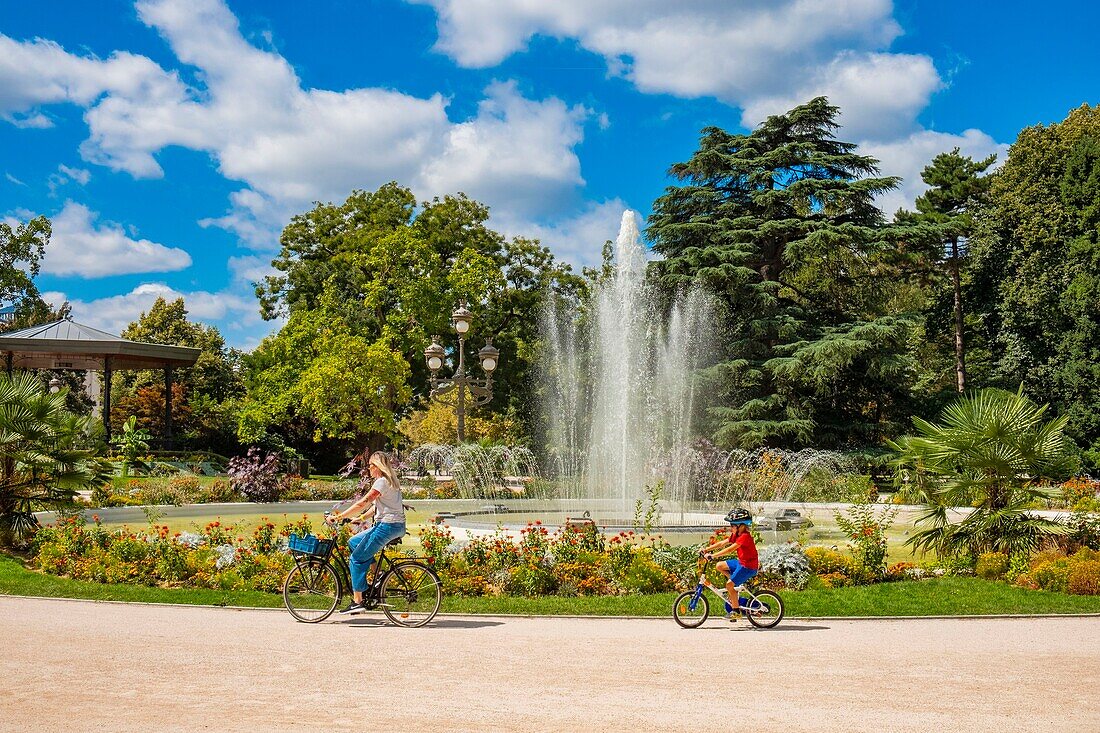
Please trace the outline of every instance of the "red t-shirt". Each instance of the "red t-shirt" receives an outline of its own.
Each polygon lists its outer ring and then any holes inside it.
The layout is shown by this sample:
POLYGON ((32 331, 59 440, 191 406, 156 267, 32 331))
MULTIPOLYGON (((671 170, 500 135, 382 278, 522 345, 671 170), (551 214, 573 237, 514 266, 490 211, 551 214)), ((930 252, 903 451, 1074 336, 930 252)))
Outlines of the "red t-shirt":
POLYGON ((731 544, 735 545, 737 549, 737 556, 738 560, 743 567, 752 570, 759 570, 758 552, 750 532, 745 532, 735 537, 731 537, 731 544))

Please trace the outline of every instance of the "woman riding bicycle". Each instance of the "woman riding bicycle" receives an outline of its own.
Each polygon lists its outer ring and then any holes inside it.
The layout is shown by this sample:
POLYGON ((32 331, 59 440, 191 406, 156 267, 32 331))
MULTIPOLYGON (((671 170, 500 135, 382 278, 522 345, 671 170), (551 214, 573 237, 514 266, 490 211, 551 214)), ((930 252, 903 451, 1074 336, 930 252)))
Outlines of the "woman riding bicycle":
POLYGON ((375 559, 389 541, 405 536, 406 526, 403 499, 399 480, 387 456, 381 452, 375 452, 368 461, 368 470, 372 481, 370 491, 345 510, 330 515, 329 520, 335 522, 354 517, 368 518, 373 515, 376 523, 368 530, 352 536, 349 540, 349 567, 354 600, 340 613, 353 614, 366 610, 364 603, 364 593, 368 588, 367 578, 375 563, 375 559))
POLYGON ((738 598, 736 587, 742 585, 758 573, 759 569, 758 553, 749 528, 752 523, 751 513, 742 508, 736 508, 728 513, 725 519, 731 526, 731 533, 728 538, 722 537, 701 552, 706 559, 717 559, 737 554, 736 559, 723 560, 716 564, 717 569, 727 578, 726 587, 728 598, 726 611, 731 620, 735 620, 740 613, 733 608, 734 599, 738 598))

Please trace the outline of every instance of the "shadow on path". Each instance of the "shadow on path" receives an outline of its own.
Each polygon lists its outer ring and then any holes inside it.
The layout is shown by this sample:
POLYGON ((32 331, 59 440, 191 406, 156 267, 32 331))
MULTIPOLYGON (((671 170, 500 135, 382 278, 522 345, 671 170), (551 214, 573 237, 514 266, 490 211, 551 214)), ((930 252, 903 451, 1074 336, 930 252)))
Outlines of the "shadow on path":
POLYGON ((725 625, 710 625, 699 628, 710 631, 713 630, 720 631, 724 630, 758 632, 765 632, 771 634, 786 632, 815 631, 828 630, 832 627, 826 626, 802 624, 780 624, 779 626, 769 629, 759 629, 747 623, 740 622, 732 624, 727 622, 725 625))
MULTIPOLYGON (((437 618, 422 628, 427 630, 434 629, 467 629, 500 626, 505 623, 501 621, 470 619, 437 618)), ((355 618, 339 622, 346 626, 365 627, 383 627, 388 626, 397 627, 385 618, 355 618)))

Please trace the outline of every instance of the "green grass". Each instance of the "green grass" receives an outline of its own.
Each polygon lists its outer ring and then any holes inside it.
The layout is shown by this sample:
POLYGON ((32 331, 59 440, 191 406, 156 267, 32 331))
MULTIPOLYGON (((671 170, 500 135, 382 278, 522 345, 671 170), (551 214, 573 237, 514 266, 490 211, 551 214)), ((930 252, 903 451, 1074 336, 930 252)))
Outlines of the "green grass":
MULTIPOLYGON (((783 592, 787 615, 798 617, 840 616, 845 617, 878 616, 1093 613, 1100 613, 1100 596, 1078 596, 1020 589, 1004 584, 972 578, 944 578, 924 581, 902 582, 852 588, 783 592)), ((260 592, 193 589, 172 589, 120 584, 102 584, 47 575, 27 569, 18 558, 0 553, 0 594, 97 600, 282 608, 281 595, 260 592)), ((658 594, 649 596, 516 598, 508 597, 445 597, 442 610, 449 613, 486 614, 669 616, 674 594, 658 594)))

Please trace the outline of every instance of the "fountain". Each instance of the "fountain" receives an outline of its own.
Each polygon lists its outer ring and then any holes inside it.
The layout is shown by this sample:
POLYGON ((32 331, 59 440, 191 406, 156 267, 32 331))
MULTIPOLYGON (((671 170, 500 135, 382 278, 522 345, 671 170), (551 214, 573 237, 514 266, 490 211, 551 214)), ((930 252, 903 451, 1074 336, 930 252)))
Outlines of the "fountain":
POLYGON ((676 298, 669 313, 661 313, 656 295, 645 281, 646 261, 634 211, 625 211, 615 246, 615 266, 612 275, 596 287, 588 308, 575 323, 553 307, 547 312, 543 329, 548 341, 543 376, 546 386, 549 441, 547 452, 553 459, 547 469, 553 475, 564 498, 611 502, 626 510, 645 494, 645 486, 664 479, 664 499, 687 499, 690 491, 682 465, 661 465, 668 457, 686 456, 693 437, 692 425, 696 404, 693 374, 713 340, 705 328, 711 320, 709 301, 699 292, 690 292, 676 298))
MULTIPOLYGON (((526 502, 522 512, 508 506, 510 525, 534 518, 555 525, 588 513, 607 529, 630 528, 642 512, 660 516, 661 531, 700 531, 719 525, 730 506, 789 500, 808 476, 831 478, 847 468, 842 455, 830 451, 720 450, 698 436, 706 401, 697 389, 696 373, 710 358, 709 350, 718 341, 714 304, 700 289, 680 292, 669 305, 646 279, 646 259, 634 211, 625 211, 614 247, 614 269, 594 287, 590 300, 577 314, 551 304, 545 313, 542 327, 546 348, 541 364, 547 435, 542 473, 553 501, 526 502)), ((410 462, 430 462, 452 473, 463 497, 486 497, 485 488, 503 484, 502 475, 534 475, 534 456, 526 450, 519 461, 471 447, 423 446, 412 452, 410 462), (510 474, 496 465, 512 459, 510 474)), ((478 512, 467 512, 459 521, 476 526, 478 512)), ((500 521, 495 506, 486 524, 493 527, 500 521)), ((515 494, 530 499, 530 491, 515 494)))

